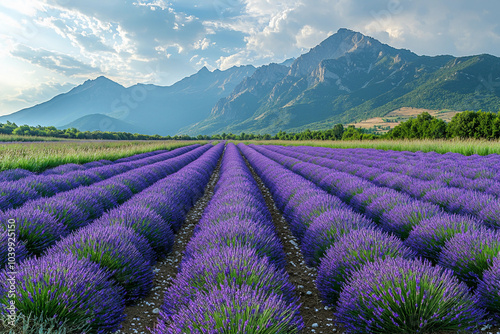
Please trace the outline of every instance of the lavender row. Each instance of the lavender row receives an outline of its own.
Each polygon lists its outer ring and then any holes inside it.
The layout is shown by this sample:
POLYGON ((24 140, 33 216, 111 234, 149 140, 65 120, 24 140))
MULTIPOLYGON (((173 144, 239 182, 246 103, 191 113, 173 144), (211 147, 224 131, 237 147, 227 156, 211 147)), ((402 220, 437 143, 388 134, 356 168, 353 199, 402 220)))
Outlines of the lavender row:
POLYGON ((147 152, 116 160, 114 162, 109 160, 104 159, 81 164, 70 163, 57 166, 46 170, 39 174, 34 172, 19 168, 2 171, 0 173, 0 182, 11 181, 16 181, 26 177, 38 175, 54 175, 52 174, 60 175, 72 171, 85 170, 92 168, 119 163, 134 161, 153 156, 159 154, 168 152, 168 150, 156 150, 158 151, 147 152))
POLYGON ((409 152, 392 152, 361 149, 336 150, 321 148, 299 147, 292 151, 320 157, 335 161, 337 167, 354 174, 361 168, 363 173, 369 170, 369 177, 373 179, 387 172, 402 178, 414 178, 425 181, 431 186, 436 185, 480 191, 500 197, 500 156, 492 155, 485 157, 478 157, 476 164, 470 165, 465 160, 469 158, 461 155, 455 156, 453 160, 438 159, 430 163, 426 157, 429 153, 417 153, 419 158, 412 161, 409 152), (448 164, 452 164, 454 168, 449 168, 448 164), (354 165, 359 167, 353 170, 354 165))
POLYGON ((294 169, 315 169, 311 166, 318 165, 318 173, 324 176, 327 172, 323 168, 331 170, 328 180, 331 184, 325 184, 319 176, 315 176, 316 182, 322 182, 328 190, 336 191, 348 183, 350 184, 349 191, 359 192, 364 188, 374 186, 386 187, 403 193, 407 195, 403 201, 407 202, 418 203, 417 206, 434 213, 438 206, 449 213, 470 216, 477 220, 481 221, 489 227, 496 229, 500 228, 500 199, 494 196, 475 191, 449 187, 445 184, 433 181, 423 181, 399 174, 388 172, 375 176, 377 172, 372 168, 367 168, 361 165, 342 163, 338 163, 332 160, 320 158, 311 159, 310 155, 298 153, 278 147, 257 148, 268 152, 280 160, 280 155, 290 156, 292 160, 287 159, 289 165, 299 163, 294 169), (410 197, 432 204, 428 205, 413 201, 410 197), (309 160, 314 163, 304 163, 309 160))
MULTIPOLYGON (((438 177, 444 173, 451 173, 471 179, 483 178, 500 180, 498 173, 500 170, 500 155, 496 154, 492 154, 485 156, 471 155, 473 156, 465 156, 461 154, 449 152, 445 154, 441 154, 434 152, 418 152, 398 151, 367 149, 355 148, 357 149, 334 149, 318 147, 315 153, 325 157, 328 156, 338 158, 347 161, 355 162, 357 158, 363 159, 370 163, 390 171, 395 171, 402 172, 406 174, 415 174, 411 176, 426 179, 432 179, 438 177), (421 170, 420 166, 424 166, 428 172, 421 170)), ((297 147, 298 151, 306 154, 310 147, 297 147)))
POLYGON ((19 207, 29 200, 45 197, 50 197, 56 194, 83 186, 87 186, 134 169, 179 156, 201 146, 196 144, 153 156, 148 157, 138 160, 91 168, 83 171, 73 171, 61 175, 57 174, 49 175, 36 175, 27 177, 18 181, 4 182, 0 182, 0 210, 6 210, 19 207))
POLYGON ((303 328, 302 318, 298 314, 297 299, 287 274, 284 270, 285 260, 284 252, 272 225, 272 219, 257 185, 233 143, 228 145, 222 161, 219 180, 215 188, 213 197, 205 210, 193 237, 188 244, 180 267, 180 271, 170 288, 166 291, 164 303, 161 308, 159 321, 153 333, 282 333, 295 333, 303 328))
MULTIPOLYGON (((49 198, 43 198, 30 201, 18 209, 12 209, 0 214, 0 218, 2 222, 2 228, 0 238, 0 245, 7 245, 9 234, 6 223, 8 219, 14 219, 16 223, 16 234, 18 242, 17 253, 17 260, 20 261, 33 255, 39 255, 58 240, 66 236, 73 231, 85 226, 95 219, 99 217, 106 211, 116 207, 130 198, 135 194, 143 190, 168 175, 174 173, 196 159, 212 146, 206 145, 190 151, 184 154, 168 160, 137 168, 110 178, 87 187, 82 187, 58 194, 49 198)), ((8 248, 3 246, 0 250, 0 265, 1 269, 7 262, 8 248)))
POLYGON ((406 245, 398 238, 384 231, 371 220, 350 210, 346 205, 311 182, 261 154, 252 148, 241 145, 240 148, 270 190, 278 207, 284 214, 300 244, 308 266, 318 266, 317 286, 323 301, 328 305, 336 308, 335 316, 352 333, 421 332, 440 330, 473 330, 483 323, 486 312, 476 305, 480 303, 480 296, 471 294, 468 287, 453 276, 453 272, 433 265, 425 260, 416 259, 416 252, 406 245))
POLYGON ((222 143, 206 151, 201 157, 177 172, 159 181, 139 194, 134 196, 119 208, 110 211, 100 219, 59 241, 39 258, 28 260, 0 272, 0 303, 4 316, 9 302, 8 298, 9 284, 6 278, 14 274, 17 295, 15 307, 19 313, 55 319, 69 332, 77 328, 90 327, 89 333, 107 333, 117 330, 124 318, 125 304, 133 302, 150 291, 154 276, 152 268, 156 258, 170 251, 173 240, 173 229, 182 222, 170 220, 174 217, 183 217, 202 192, 209 179, 223 148, 222 143))

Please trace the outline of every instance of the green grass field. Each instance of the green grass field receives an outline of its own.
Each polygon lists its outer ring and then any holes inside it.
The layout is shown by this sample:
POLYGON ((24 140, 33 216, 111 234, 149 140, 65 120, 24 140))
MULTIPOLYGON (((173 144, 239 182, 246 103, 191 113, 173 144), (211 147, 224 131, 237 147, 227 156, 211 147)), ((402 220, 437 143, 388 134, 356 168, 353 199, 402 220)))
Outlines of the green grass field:
POLYGON ((462 154, 467 156, 476 154, 481 155, 496 154, 500 154, 500 141, 472 140, 377 140, 355 141, 291 141, 271 140, 269 141, 241 141, 246 144, 252 143, 256 144, 271 145, 296 146, 317 146, 335 148, 368 148, 401 151, 410 151, 414 152, 418 151, 429 152, 433 151, 440 153, 453 152, 462 154))
POLYGON ((26 142, 8 143, 0 144, 0 170, 21 168, 36 172, 39 172, 49 168, 68 163, 77 163, 79 164, 102 159, 113 160, 141 153, 157 150, 167 149, 169 150, 197 143, 207 143, 202 141, 88 141, 67 141, 45 142, 26 142))

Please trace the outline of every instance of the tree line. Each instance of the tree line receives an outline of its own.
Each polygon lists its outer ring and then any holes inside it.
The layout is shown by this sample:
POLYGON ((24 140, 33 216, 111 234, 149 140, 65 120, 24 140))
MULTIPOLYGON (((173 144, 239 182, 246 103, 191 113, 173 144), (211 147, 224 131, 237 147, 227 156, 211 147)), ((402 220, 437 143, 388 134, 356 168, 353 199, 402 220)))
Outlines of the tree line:
POLYGON ((400 124, 386 134, 384 137, 392 139, 445 139, 449 138, 472 139, 486 139, 491 140, 500 138, 500 115, 492 112, 485 112, 480 110, 478 111, 465 111, 454 115, 449 123, 432 116, 429 113, 425 112, 400 124))
POLYGON ((500 115, 492 112, 485 112, 481 111, 465 111, 454 115, 449 123, 435 117, 426 112, 401 123, 384 135, 372 133, 368 130, 356 127, 352 125, 345 127, 341 124, 336 124, 333 128, 324 130, 307 130, 296 133, 279 132, 275 135, 265 134, 255 134, 243 132, 239 134, 225 133, 213 135, 199 135, 195 137, 184 135, 167 136, 135 134, 124 132, 80 131, 75 128, 61 130, 53 126, 48 127, 23 125, 19 126, 8 121, 4 124, 0 123, 0 134, 27 136, 35 136, 78 139, 134 140, 291 140, 295 141, 316 140, 363 140, 386 139, 445 139, 449 138, 474 139, 500 139, 500 115))

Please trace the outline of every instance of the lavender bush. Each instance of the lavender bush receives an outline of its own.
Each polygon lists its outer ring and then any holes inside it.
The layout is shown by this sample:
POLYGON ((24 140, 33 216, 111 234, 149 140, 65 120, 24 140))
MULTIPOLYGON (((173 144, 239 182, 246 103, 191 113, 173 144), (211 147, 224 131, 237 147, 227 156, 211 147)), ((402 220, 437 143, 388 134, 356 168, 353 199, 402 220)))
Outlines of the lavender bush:
MULTIPOLYGON (((16 297, 15 305, 18 312, 25 315, 42 316, 48 319, 54 319, 70 328, 89 324, 96 333, 106 333, 117 330, 124 319, 125 304, 123 299, 124 291, 110 280, 110 274, 96 264, 84 259, 79 259, 69 254, 56 254, 52 256, 47 256, 37 259, 30 259, 17 266, 15 271, 16 297)), ((0 298, 1 311, 4 316, 9 305, 8 293, 9 285, 7 271, 3 270, 0 274, 0 298)))
POLYGON ((429 262, 399 258, 390 258, 366 264, 363 268, 355 272, 344 287, 340 295, 335 314, 338 320, 350 333, 434 333, 444 331, 455 332, 459 331, 470 332, 477 331, 480 326, 486 323, 484 319, 486 312, 478 306, 478 298, 471 294, 467 286, 456 279, 451 271, 432 266, 429 262))
POLYGON ((288 302, 296 302, 297 298, 294 294, 294 287, 289 281, 288 274, 283 270, 279 270, 265 258, 260 257, 254 249, 245 246, 239 247, 223 246, 219 248, 213 248, 195 258, 184 262, 181 271, 165 294, 164 303, 162 307, 163 317, 167 318, 178 312, 180 308, 189 304, 199 292, 209 293, 213 289, 232 284, 239 287, 247 285, 257 290, 261 290, 269 294, 282 295, 288 302))
POLYGON ((131 204, 125 204, 107 213, 98 220, 105 225, 121 224, 131 228, 138 234, 146 238, 151 246, 158 255, 163 254, 168 254, 172 249, 174 242, 174 234, 169 223, 165 222, 162 218, 153 211, 143 206, 131 204))
POLYGON ((477 286, 478 280, 482 278, 483 272, 491 266, 494 257, 498 256, 500 249, 500 231, 496 231, 484 229, 479 229, 457 234, 445 243, 439 257, 438 264, 445 268, 451 269, 457 277, 472 287, 477 286))
POLYGON ((205 333, 247 334, 272 333, 297 333, 305 326, 298 312, 298 306, 285 301, 282 296, 255 289, 249 286, 224 286, 218 289, 214 289, 207 294, 201 293, 187 306, 181 309, 178 313, 171 317, 171 321, 167 323, 160 321, 152 333, 156 334, 205 333))
POLYGON ((413 228, 405 242, 407 246, 416 251, 418 255, 425 257, 435 263, 438 259, 440 252, 447 241, 457 234, 479 229, 484 228, 479 221, 467 216, 446 214, 439 214, 423 220, 413 228))
MULTIPOLYGON (((116 225, 108 226, 92 224, 65 238, 60 241, 47 251, 48 256, 60 253, 74 254, 79 259, 87 259, 98 264, 103 268, 109 270, 112 274, 112 278, 118 282, 127 292, 126 298, 127 302, 133 301, 140 297, 144 296, 152 287, 154 274, 151 270, 150 265, 151 260, 145 258, 141 251, 135 246, 143 243, 135 240, 140 238, 134 231, 121 225, 116 225)), ((144 254, 150 253, 148 250, 144 254)))
POLYGON ((372 221, 359 214, 346 210, 332 210, 324 213, 314 220, 311 225, 307 230, 302 241, 302 251, 307 265, 314 267, 318 266, 326 251, 343 235, 353 230, 368 228, 374 229, 376 226, 372 221))
POLYGON ((361 268, 367 263, 374 262, 379 259, 393 258, 400 257, 407 259, 414 258, 416 254, 408 248, 396 237, 375 229, 361 229, 354 230, 340 237, 338 241, 328 250, 319 267, 316 282, 322 301, 329 306, 334 307, 342 287, 350 275, 355 271, 361 268))

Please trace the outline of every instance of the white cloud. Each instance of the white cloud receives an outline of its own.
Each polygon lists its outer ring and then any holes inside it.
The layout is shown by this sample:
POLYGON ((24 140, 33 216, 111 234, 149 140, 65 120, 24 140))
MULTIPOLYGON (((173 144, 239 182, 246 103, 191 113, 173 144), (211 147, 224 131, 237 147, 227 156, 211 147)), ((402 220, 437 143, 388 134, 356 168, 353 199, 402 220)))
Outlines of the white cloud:
POLYGON ((236 66, 247 64, 250 57, 250 52, 246 50, 241 50, 239 52, 226 57, 222 56, 216 61, 217 67, 222 70, 225 70, 231 67, 236 66))
POLYGON ((482 53, 500 54, 500 25, 498 21, 500 2, 493 0, 484 0, 479 3, 462 0, 369 0, 217 0, 202 2, 190 0, 27 0, 20 2, 0 0, 0 59, 3 65, 0 69, 0 77, 14 76, 16 80, 0 80, 0 100, 10 98, 31 85, 37 87, 44 82, 78 82, 75 76, 90 76, 99 72, 125 85, 145 81, 163 85, 171 84, 205 66, 212 68, 226 69, 232 66, 247 64, 259 65, 271 62, 280 62, 289 57, 297 57, 342 27, 361 32, 396 47, 409 49, 419 54, 435 55, 440 54, 467 55, 482 53))

